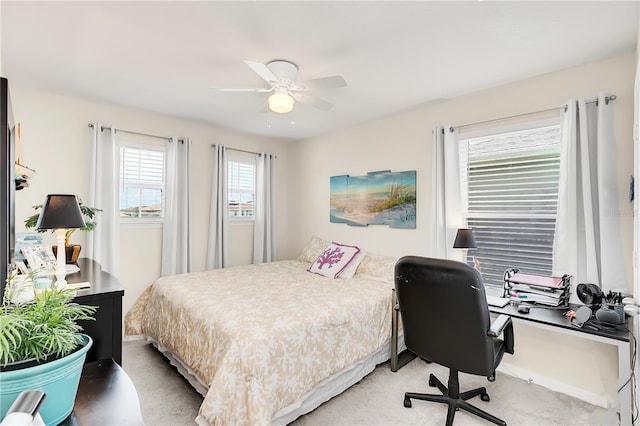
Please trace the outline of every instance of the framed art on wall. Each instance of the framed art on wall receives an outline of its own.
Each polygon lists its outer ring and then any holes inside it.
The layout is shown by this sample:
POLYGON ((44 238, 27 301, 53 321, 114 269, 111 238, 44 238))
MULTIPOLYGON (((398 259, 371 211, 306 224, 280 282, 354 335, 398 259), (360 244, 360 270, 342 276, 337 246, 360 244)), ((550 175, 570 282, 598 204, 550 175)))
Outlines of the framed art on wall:
POLYGON ((352 176, 348 175, 334 176, 330 177, 330 223, 345 223, 351 226, 386 225, 392 228, 416 229, 416 171, 393 172, 389 171, 380 171, 361 176, 352 176))

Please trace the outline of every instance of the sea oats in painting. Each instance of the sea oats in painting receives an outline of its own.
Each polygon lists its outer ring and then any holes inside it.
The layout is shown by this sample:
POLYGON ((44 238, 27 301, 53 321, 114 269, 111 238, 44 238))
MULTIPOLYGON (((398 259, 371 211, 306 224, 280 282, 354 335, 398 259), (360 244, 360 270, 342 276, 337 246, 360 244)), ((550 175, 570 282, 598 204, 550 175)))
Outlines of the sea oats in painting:
POLYGON ((352 176, 348 175, 334 176, 330 178, 330 221, 334 223, 345 223, 352 226, 367 226, 371 224, 387 225, 393 228, 416 229, 416 171, 393 172, 389 171, 381 171, 379 172, 371 172, 363 176, 352 176))

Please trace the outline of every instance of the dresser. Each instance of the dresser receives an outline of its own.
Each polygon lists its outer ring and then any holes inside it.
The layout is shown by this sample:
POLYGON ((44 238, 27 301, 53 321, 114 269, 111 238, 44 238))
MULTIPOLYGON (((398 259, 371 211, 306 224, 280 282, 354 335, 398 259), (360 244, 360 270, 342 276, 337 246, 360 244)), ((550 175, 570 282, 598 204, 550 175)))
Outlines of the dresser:
POLYGON ((98 308, 94 316, 95 321, 81 321, 77 322, 83 327, 83 332, 93 338, 93 345, 87 355, 86 362, 113 359, 117 364, 122 365, 122 300, 124 291, 118 279, 112 275, 102 270, 99 263, 91 259, 81 258, 77 263, 81 271, 66 275, 67 283, 89 282, 92 286, 87 289, 79 289, 73 301, 79 304, 97 306, 98 308))

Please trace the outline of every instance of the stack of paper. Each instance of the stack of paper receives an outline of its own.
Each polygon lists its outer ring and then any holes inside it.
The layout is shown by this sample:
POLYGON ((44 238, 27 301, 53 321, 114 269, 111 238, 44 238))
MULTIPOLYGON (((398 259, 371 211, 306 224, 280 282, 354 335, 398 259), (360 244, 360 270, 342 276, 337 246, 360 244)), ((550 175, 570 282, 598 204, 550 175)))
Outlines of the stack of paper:
POLYGON ((521 273, 517 273, 505 281, 505 297, 509 297, 519 299, 524 302, 537 303, 552 306, 556 306, 567 305, 569 301, 569 291, 570 287, 569 282, 570 276, 566 275, 562 277, 548 277, 521 273))

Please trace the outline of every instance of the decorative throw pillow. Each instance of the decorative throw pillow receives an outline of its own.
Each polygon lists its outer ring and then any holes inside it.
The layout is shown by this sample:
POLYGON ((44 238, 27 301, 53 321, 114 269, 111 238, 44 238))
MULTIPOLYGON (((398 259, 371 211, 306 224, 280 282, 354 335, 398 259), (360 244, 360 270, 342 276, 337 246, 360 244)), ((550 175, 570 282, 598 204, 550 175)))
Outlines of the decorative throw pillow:
POLYGON ((365 257, 367 252, 360 250, 355 256, 342 271, 339 275, 338 278, 344 279, 348 279, 353 278, 356 273, 358 267, 365 257))
POLYGON ((360 251, 358 247, 339 244, 340 243, 331 242, 317 258, 308 269, 309 272, 315 273, 330 278, 336 278, 360 251))
POLYGON ((330 242, 315 236, 314 235, 300 253, 298 260, 309 263, 314 262, 327 246, 330 242))
POLYGON ((379 281, 394 283, 394 272, 397 259, 392 257, 368 253, 357 269, 357 274, 361 274, 379 281))

